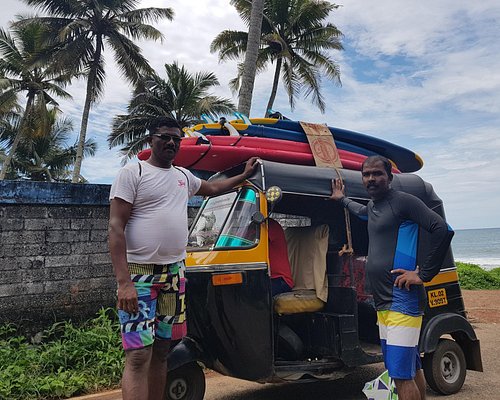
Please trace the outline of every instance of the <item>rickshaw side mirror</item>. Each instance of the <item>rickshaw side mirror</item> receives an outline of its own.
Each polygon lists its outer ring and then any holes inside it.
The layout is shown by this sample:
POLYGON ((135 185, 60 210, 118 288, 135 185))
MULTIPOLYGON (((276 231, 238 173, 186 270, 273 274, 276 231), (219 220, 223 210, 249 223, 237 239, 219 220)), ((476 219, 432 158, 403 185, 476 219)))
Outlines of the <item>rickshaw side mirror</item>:
POLYGON ((251 222, 259 225, 263 223, 265 220, 265 216, 259 211, 254 212, 251 217, 251 222))

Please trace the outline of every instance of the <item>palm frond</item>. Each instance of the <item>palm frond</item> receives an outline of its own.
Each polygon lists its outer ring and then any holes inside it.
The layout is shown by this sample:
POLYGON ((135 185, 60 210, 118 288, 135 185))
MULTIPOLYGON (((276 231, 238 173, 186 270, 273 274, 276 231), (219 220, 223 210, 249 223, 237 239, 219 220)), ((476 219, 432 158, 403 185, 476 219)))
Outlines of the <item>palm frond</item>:
POLYGON ((173 9, 169 8, 159 8, 152 7, 146 8, 137 9, 122 13, 119 16, 120 20, 123 20, 137 24, 152 23, 164 19, 171 21, 174 17, 174 13, 173 9))
POLYGON ((117 33, 109 35, 107 39, 110 46, 114 51, 114 56, 118 66, 124 77, 126 78, 134 84, 140 81, 142 75, 153 72, 146 58, 142 55, 139 47, 125 36, 117 33))
POLYGON ((194 122, 200 120, 201 114, 205 113, 216 117, 221 113, 227 114, 233 112, 235 108, 230 100, 211 95, 208 91, 219 84, 218 80, 214 74, 209 72, 200 72, 192 74, 176 62, 165 65, 166 80, 157 75, 153 74, 142 79, 136 88, 127 108, 129 114, 119 115, 114 118, 112 126, 112 131, 108 137, 108 143, 110 147, 123 146, 120 151, 124 154, 125 158, 135 156, 145 145, 145 128, 151 119, 161 116, 166 116, 176 119, 181 126, 189 126, 194 122))
POLYGON ((23 0, 27 5, 32 6, 37 9, 44 13, 45 13, 57 16, 77 16, 81 14, 83 5, 81 1, 67 0, 60 0, 56 1, 46 0, 23 0))
POLYGON ((245 32, 237 31, 225 30, 218 35, 212 42, 210 46, 210 52, 212 53, 219 52, 219 60, 224 61, 230 59, 236 59, 241 58, 245 51, 248 38, 248 34, 245 32))
MULTIPOLYGON (((260 46, 257 65, 258 73, 273 63, 279 61, 281 65, 281 79, 289 98, 290 107, 294 109, 297 95, 302 94, 306 97, 311 97, 313 103, 322 110, 324 109, 324 99, 320 91, 321 87, 321 73, 336 84, 340 84, 340 71, 338 65, 327 55, 331 50, 339 51, 343 50, 341 41, 342 33, 335 25, 327 21, 330 16, 339 6, 324 0, 264 0, 264 6, 260 46)), ((218 52, 219 60, 224 61, 228 59, 240 59, 246 50, 247 34, 230 31, 222 31, 214 40, 211 45, 211 52, 218 52)), ((248 25, 251 13, 252 1, 248 0, 231 0, 242 20, 248 25)), ((241 66, 238 65, 238 72, 236 77, 230 81, 230 86, 233 91, 238 89, 241 75, 241 66)), ((277 89, 277 80, 272 90, 271 100, 273 99, 277 89)))

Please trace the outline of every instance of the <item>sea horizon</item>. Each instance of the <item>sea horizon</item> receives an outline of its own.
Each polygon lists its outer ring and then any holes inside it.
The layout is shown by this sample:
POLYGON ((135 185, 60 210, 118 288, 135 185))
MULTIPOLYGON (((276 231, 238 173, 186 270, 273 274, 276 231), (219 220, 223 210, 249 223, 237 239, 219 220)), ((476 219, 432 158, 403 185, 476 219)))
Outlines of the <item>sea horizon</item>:
POLYGON ((455 234, 451 245, 455 261, 477 264, 486 270, 490 270, 495 268, 500 267, 500 228, 470 228, 468 229, 456 229, 455 234))

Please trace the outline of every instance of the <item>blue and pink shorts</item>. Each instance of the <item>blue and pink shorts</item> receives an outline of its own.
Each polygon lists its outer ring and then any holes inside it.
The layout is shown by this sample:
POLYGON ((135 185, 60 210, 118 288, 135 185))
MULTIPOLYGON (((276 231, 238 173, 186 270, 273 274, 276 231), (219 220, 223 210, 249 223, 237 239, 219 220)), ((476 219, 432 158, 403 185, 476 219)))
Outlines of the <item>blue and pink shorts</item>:
POLYGON ((377 312, 379 331, 385 366, 391 378, 403 380, 410 380, 414 378, 416 374, 416 370, 421 369, 421 363, 418 345, 422 321, 422 316, 412 316, 393 311, 386 310, 377 312))
POLYGON ((178 340, 185 336, 187 331, 186 321, 185 288, 186 283, 184 261, 164 265, 152 264, 139 264, 129 263, 128 267, 130 275, 138 294, 139 312, 132 314, 118 309, 118 314, 121 326, 122 343, 124 350, 140 349, 153 344, 155 338, 166 340, 178 340))

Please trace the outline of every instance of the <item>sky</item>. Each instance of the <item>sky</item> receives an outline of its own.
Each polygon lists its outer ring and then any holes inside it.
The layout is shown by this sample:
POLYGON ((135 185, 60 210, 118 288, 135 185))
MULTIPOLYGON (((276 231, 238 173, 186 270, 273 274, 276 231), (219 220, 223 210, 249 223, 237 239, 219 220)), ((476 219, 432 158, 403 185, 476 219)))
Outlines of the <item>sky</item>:
MULTIPOLYGON (((500 227, 500 2, 496 0, 469 1, 459 0, 423 0, 417 1, 381 0, 344 0, 328 19, 342 31, 344 51, 330 54, 340 65, 342 86, 338 87, 324 78, 322 90, 328 107, 324 114, 314 108, 309 99, 298 98, 295 109, 291 111, 284 90, 280 85, 274 108, 291 119, 319 123, 360 132, 384 139, 415 151, 424 159, 424 167, 416 173, 430 183, 444 202, 448 223, 455 229, 500 227)), ((228 0, 142 0, 139 7, 171 7, 175 13, 174 21, 163 21, 155 25, 164 35, 163 43, 140 41, 143 53, 157 72, 164 77, 164 64, 177 61, 193 73, 203 71, 214 72, 221 84, 212 93, 238 101, 228 88, 228 81, 236 75, 236 61, 219 63, 217 55, 209 52, 210 42, 224 29, 247 30, 228 0)), ((114 65, 111 52, 106 48, 107 73, 105 95, 92 110, 87 135, 98 142, 99 148, 96 157, 84 159, 82 173, 92 183, 111 183, 119 168, 121 157, 116 148, 109 150, 106 141, 114 115, 124 113, 132 90, 114 65)), ((81 119, 85 90, 85 80, 78 80, 68 88, 74 100, 59 102, 64 115, 74 120, 76 140, 81 119)), ((273 72, 272 68, 258 76, 255 85, 251 117, 262 117, 269 97, 273 72)), ((19 14, 34 14, 19 0, 3 0, 0 26, 4 27, 19 14)))

